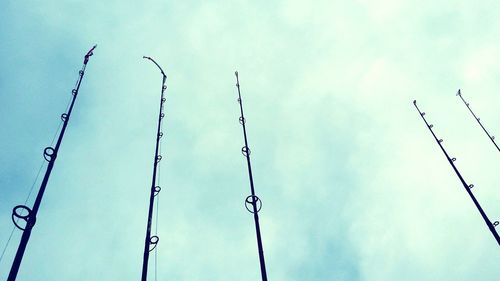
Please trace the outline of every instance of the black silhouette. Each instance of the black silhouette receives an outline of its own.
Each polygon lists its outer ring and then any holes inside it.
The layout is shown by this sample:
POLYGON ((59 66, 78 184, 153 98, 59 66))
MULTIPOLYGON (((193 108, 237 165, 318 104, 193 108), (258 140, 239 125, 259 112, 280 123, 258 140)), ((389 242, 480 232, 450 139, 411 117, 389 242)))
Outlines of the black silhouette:
POLYGON ((248 144, 245 124, 246 122, 244 117, 239 81, 238 73, 236 70, 235 74, 237 81, 236 85, 238 90, 238 100, 240 107, 241 117, 240 115, 239 121, 243 128, 244 139, 245 145, 242 149, 242 154, 246 157, 248 169, 249 178, 250 182, 251 194, 245 200, 245 206, 248 211, 254 215, 259 257, 262 279, 263 281, 267 281, 267 276, 265 264, 263 247, 262 242, 258 213, 262 207, 262 203, 260 199, 255 194, 252 172, 251 168, 250 155, 251 152, 248 146, 248 144), (248 206, 251 205, 251 208, 248 206))
POLYGON ((144 254, 142 272, 142 281, 147 281, 149 254, 151 251, 155 249, 159 241, 159 237, 155 235, 151 237, 151 230, 153 211, 154 204, 155 198, 159 193, 161 191, 161 187, 156 185, 158 163, 161 161, 162 157, 159 153, 160 140, 163 136, 163 132, 161 132, 161 128, 162 120, 166 114, 163 113, 164 105, 166 98, 164 97, 164 93, 167 87, 166 82, 167 77, 163 70, 151 57, 143 56, 143 58, 147 59, 153 62, 160 70, 163 77, 162 80, 161 96, 160 103, 160 108, 158 118, 158 124, 156 138, 156 142, 155 155, 153 165, 153 172, 151 188, 150 193, 150 199, 148 215, 147 227, 145 241, 144 254))
POLYGON ((61 115, 61 119, 63 122, 62 128, 56 143, 55 147, 48 147, 44 149, 44 157, 48 164, 46 172, 43 179, 32 209, 31 209, 25 205, 18 205, 14 207, 12 215, 12 220, 17 228, 23 231, 20 243, 17 251, 7 280, 10 281, 15 281, 28 242, 31 234, 31 231, 36 222, 36 217, 52 170, 66 129, 72 112, 73 108, 84 74, 89 59, 97 45, 94 45, 87 53, 84 58, 83 67, 79 72, 79 76, 75 87, 72 91, 72 100, 68 112, 61 115), (25 226, 19 225, 18 220, 25 220, 25 226), (21 213, 26 210, 26 215, 21 213))
POLYGON ((438 139, 432 129, 433 125, 428 123, 424 116, 426 112, 421 112, 417 105, 416 100, 414 100, 413 103, 415 107, 424 121, 434 138, 445 155, 448 161, 452 167, 467 192, 477 208, 489 229, 493 235, 499 245, 500 245, 500 237, 495 228, 499 224, 498 220, 493 223, 491 222, 475 197, 472 192, 474 185, 470 184, 471 185, 467 184, 456 167, 454 163, 456 160, 456 158, 450 158, 450 157, 442 145, 443 139, 438 139))
POLYGON ((457 93, 457 97, 458 95, 471 113, 475 119, 479 124, 485 133, 486 133, 489 138, 493 143, 499 152, 500 152, 500 148, 499 147, 496 143, 494 139, 496 138, 488 133, 488 132, 482 124, 480 120, 474 113, 470 107, 469 103, 465 101, 463 97, 462 96, 460 88, 457 93))

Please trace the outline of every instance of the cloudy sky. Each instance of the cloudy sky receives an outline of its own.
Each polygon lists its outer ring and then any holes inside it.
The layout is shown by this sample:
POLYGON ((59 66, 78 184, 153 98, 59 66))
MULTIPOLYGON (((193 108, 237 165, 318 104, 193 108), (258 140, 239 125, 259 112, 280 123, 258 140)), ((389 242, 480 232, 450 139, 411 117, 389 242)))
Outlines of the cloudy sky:
MULTIPOLYGON (((0 148, 0 247, 2 251, 12 230, 11 209, 25 201, 41 163, 43 149, 51 143, 88 48, 98 43, 90 62, 18 276, 18 280, 138 280, 140 276, 161 80, 161 73, 141 56, 153 56, 169 75, 162 151, 157 280, 260 281, 253 217, 244 209, 244 198, 250 193, 245 158, 239 153, 243 143, 234 73, 238 69, 246 115, 256 191, 264 204, 260 216, 269 281, 313 280, 379 281, 396 280, 493 280, 500 275, 500 251, 494 239, 413 106, 414 98, 426 115, 467 182, 475 185, 474 192, 492 221, 500 220, 499 154, 456 95, 458 88, 491 133, 500 137, 500 38, 500 4, 496 1, 382 1, 242 1, 23 1, 4 0, 0 5, 0 148)), ((6 279, 22 232, 16 230, 0 263, 0 279, 6 279)), ((150 280, 154 280, 154 262, 150 263, 150 280)), ((34 193, 27 203, 33 205, 34 193)))

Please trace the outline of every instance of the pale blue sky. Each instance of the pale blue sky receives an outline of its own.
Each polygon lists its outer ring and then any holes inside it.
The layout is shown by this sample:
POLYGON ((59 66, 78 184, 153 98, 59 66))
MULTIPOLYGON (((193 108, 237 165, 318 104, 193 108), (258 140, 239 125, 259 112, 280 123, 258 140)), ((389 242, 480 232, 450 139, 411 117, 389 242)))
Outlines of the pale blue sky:
MULTIPOLYGON (((476 185, 474 191, 491 220, 500 220, 499 155, 455 94, 459 88, 491 133, 500 137, 500 81, 500 4, 496 1, 440 1, 301 1, 51 1, 30 2, 6 0, 0 4, 0 117, 2 156, 0 160, 0 247, 4 246, 11 229, 11 208, 24 201, 42 159, 43 148, 49 145, 74 84, 85 53, 93 44, 99 44, 88 68, 17 280, 137 280, 140 276, 161 75, 142 55, 153 56, 168 74, 160 206, 159 280, 241 281, 260 280, 253 220, 242 204, 249 191, 245 160, 239 151, 243 145, 234 72, 239 71, 257 193, 262 200, 261 223, 269 281, 309 280, 382 281, 393 280, 494 280, 500 275, 500 253, 495 241, 412 105, 415 98, 426 115, 467 181, 476 185)), ((0 265, 0 279, 6 279, 21 233, 17 230, 0 265)))

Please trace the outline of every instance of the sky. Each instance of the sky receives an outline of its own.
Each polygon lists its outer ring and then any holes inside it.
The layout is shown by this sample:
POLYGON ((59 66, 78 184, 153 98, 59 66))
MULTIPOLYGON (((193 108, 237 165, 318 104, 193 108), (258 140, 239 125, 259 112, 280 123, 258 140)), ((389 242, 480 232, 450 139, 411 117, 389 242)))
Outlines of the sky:
MULTIPOLYGON (((144 55, 153 57, 168 74, 163 132, 158 225, 157 280, 244 281, 261 280, 253 218, 243 205, 250 192, 246 162, 240 151, 243 143, 234 70, 239 72, 256 191, 263 203, 260 219, 268 277, 272 281, 495 280, 500 275, 499 247, 413 105, 415 98, 458 168, 492 221, 500 220, 499 153, 456 95, 458 88, 491 134, 500 136, 500 80, 500 3, 493 1, 317 1, 156 1, 4 1, 0 5, 0 148, 0 251, 4 248, 12 229, 11 208, 25 201, 35 180, 28 203, 31 207, 41 179, 34 180, 43 160, 42 150, 52 142, 87 50, 98 44, 90 61, 17 278, 21 280, 135 280, 140 279, 162 74, 144 55)), ((21 234, 16 229, 0 263, 0 279, 6 280, 21 234)), ((154 280, 154 255, 152 251, 148 280, 154 280)))

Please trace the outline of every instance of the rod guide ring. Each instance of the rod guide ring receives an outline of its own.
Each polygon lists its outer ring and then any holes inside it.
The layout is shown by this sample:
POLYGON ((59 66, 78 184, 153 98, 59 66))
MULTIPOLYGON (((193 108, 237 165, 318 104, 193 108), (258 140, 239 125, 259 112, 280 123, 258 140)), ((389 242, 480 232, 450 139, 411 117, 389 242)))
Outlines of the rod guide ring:
POLYGON ((246 197, 245 202, 245 206, 247 210, 248 211, 253 214, 260 211, 262 207, 262 202, 258 196, 254 195, 250 195, 246 197), (255 205, 255 209, 254 207, 255 205))
POLYGON ((36 217, 32 217, 32 210, 28 207, 24 205, 18 205, 13 208, 13 209, 11 218, 16 227, 21 230, 31 229, 34 225, 36 221, 36 217), (18 224, 17 220, 24 220, 26 223, 25 227, 22 226, 18 224), (22 213, 24 210, 28 212, 24 216, 22 213))
POLYGON ((251 153, 250 149, 246 146, 243 146, 241 150, 242 154, 247 157, 251 154, 251 153))
POLYGON ((153 236, 151 236, 149 240, 150 245, 154 246, 149 250, 150 252, 154 250, 156 247, 159 241, 159 237, 155 235, 153 236))
POLYGON ((67 113, 63 113, 62 115, 61 113, 61 120, 65 122, 68 118, 68 114, 67 113))
POLYGON ((154 196, 155 196, 159 194, 161 190, 161 187, 160 186, 156 186, 153 188, 154 196))
POLYGON ((44 159, 49 162, 53 161, 54 160, 56 156, 56 152, 55 152, 54 148, 50 147, 46 147, 44 150, 44 159))

